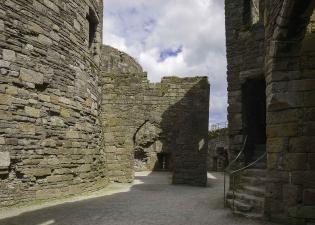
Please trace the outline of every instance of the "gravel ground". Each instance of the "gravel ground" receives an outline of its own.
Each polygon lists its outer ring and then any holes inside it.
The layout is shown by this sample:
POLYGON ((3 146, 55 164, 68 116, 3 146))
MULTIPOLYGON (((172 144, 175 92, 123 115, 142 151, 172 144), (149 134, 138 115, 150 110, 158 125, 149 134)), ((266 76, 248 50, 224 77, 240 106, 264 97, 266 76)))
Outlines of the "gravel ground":
POLYGON ((265 222, 259 222, 243 218, 233 216, 229 210, 223 208, 223 181, 222 174, 218 173, 209 174, 209 184, 208 188, 184 186, 178 186, 170 185, 170 174, 165 172, 155 172, 153 173, 137 173, 134 184, 113 184, 104 191, 88 197, 84 200, 80 199, 75 199, 71 202, 57 202, 55 206, 44 205, 10 210, 8 211, 0 211, 0 225, 109 225, 274 225, 276 224, 265 222))

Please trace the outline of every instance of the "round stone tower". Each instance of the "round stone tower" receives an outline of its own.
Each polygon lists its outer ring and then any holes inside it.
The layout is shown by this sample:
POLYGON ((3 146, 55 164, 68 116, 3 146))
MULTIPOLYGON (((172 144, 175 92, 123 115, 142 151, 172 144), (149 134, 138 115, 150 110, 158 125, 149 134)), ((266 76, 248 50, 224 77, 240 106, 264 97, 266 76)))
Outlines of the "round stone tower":
POLYGON ((102 40, 102 13, 103 4, 101 0, 64 1, 52 0, 31 0, 27 1, 11 0, 4 0, 0 7, 0 152, 0 207, 37 200, 43 200, 72 195, 82 192, 95 190, 104 186, 107 182, 105 177, 104 158, 100 148, 100 126, 98 116, 100 94, 98 86, 100 54, 100 48, 102 40))

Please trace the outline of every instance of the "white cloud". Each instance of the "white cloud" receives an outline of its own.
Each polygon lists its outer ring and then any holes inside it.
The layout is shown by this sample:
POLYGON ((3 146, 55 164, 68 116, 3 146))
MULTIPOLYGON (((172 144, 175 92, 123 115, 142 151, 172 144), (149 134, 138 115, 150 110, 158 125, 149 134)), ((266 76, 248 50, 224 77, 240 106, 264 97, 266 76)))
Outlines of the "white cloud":
POLYGON ((162 76, 176 75, 179 76, 189 76, 204 75, 208 76, 211 84, 210 123, 222 122, 226 120, 227 97, 226 88, 226 67, 225 44, 224 15, 224 6, 222 0, 149 0, 104 0, 104 42, 126 52, 138 60, 138 61, 148 73, 148 78, 153 82, 158 82, 162 76), (182 51, 177 54, 164 60, 160 60, 160 54, 167 49, 177 49, 182 46, 182 51))

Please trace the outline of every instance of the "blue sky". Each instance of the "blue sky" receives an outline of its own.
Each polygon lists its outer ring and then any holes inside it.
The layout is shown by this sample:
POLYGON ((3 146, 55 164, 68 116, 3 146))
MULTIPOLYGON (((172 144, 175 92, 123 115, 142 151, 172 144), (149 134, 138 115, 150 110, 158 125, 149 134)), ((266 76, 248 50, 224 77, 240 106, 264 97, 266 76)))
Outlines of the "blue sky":
POLYGON ((177 0, 104 0, 104 25, 103 42, 127 53, 134 57, 148 73, 148 77, 151 82, 159 82, 162 76, 171 76, 175 75, 181 77, 198 76, 208 76, 211 85, 210 108, 210 124, 226 121, 227 96, 226 71, 225 29, 224 20, 224 0, 177 0))

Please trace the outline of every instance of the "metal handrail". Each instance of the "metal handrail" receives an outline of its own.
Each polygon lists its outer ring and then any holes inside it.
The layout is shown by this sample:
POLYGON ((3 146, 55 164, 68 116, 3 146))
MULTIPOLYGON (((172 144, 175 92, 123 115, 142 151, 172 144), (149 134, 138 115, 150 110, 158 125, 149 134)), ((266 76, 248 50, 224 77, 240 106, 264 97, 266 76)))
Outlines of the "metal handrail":
POLYGON ((245 139, 243 143, 241 151, 238 153, 237 157, 233 160, 232 161, 225 169, 225 171, 229 171, 229 170, 233 164, 237 161, 242 154, 244 152, 247 141, 248 135, 247 136, 246 134, 245 139))
POLYGON ((248 135, 246 135, 243 143, 241 151, 239 152, 235 159, 230 162, 228 166, 224 169, 224 208, 226 205, 226 173, 229 173, 229 170, 234 163, 239 159, 243 152, 244 152, 248 137, 248 135))
POLYGON ((267 152, 264 152, 263 154, 254 161, 249 164, 248 165, 236 170, 235 170, 230 173, 232 175, 236 173, 240 172, 256 164, 257 163, 267 155, 267 152))
POLYGON ((233 171, 230 173, 230 177, 232 177, 233 189, 232 191, 233 195, 233 212, 235 209, 235 177, 234 175, 245 170, 246 169, 247 169, 254 165, 264 158, 267 154, 267 152, 265 152, 260 156, 256 159, 256 160, 241 168, 233 171))

